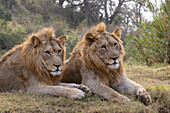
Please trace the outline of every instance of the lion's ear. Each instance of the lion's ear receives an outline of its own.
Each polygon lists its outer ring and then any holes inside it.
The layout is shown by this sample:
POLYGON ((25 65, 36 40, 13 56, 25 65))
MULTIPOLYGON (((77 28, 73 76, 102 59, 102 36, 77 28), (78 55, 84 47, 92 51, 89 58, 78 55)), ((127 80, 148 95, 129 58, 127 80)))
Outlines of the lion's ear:
POLYGON ((61 36, 56 39, 60 42, 58 43, 61 43, 62 45, 66 45, 65 44, 67 40, 67 37, 65 36, 61 36))
POLYGON ((31 42, 32 42, 34 48, 38 47, 41 43, 42 44, 41 40, 36 36, 34 34, 31 38, 31 42))
POLYGON ((121 37, 121 32, 122 34, 121 29, 117 29, 112 33, 116 34, 120 39, 121 37))
POLYGON ((95 34, 91 33, 87 33, 86 35, 85 33, 85 39, 88 43, 90 45, 94 42, 96 41, 96 37, 95 34))

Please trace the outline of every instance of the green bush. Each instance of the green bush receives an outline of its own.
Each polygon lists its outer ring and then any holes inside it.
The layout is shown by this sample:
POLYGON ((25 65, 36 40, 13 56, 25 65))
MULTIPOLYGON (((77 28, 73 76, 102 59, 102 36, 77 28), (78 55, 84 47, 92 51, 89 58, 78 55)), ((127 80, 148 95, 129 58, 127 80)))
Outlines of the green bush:
POLYGON ((0 19, 5 19, 7 21, 11 21, 12 15, 10 12, 5 12, 3 8, 1 6, 0 8, 0 19))
POLYGON ((170 27, 170 22, 169 11, 167 5, 167 4, 162 2, 162 4, 161 8, 157 9, 153 9, 156 8, 149 2, 148 1, 151 10, 153 13, 154 20, 152 22, 148 23, 147 24, 144 20, 142 23, 140 28, 131 36, 131 34, 128 34, 127 36, 126 43, 127 41, 126 49, 128 58, 134 59, 141 63, 144 63, 148 65, 151 65, 155 63, 170 63, 170 31, 169 33, 170 27), (153 11, 158 10, 159 13, 156 13, 153 11))
POLYGON ((77 31, 69 30, 66 32, 65 33, 66 37, 67 35, 67 41, 66 45, 67 51, 66 56, 67 60, 71 55, 71 51, 72 53, 73 49, 78 42, 79 42, 81 38, 78 34, 77 31))
POLYGON ((13 46, 22 42, 24 38, 27 33, 24 27, 14 22, 9 21, 7 22, 4 20, 0 19, 0 51, 5 51, 11 49, 13 46))

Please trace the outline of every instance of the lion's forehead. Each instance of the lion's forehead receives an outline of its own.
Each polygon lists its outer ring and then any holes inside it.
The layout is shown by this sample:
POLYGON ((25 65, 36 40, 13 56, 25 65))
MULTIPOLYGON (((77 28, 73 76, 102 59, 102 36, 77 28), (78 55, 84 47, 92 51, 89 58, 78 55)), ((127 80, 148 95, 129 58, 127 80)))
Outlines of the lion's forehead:
POLYGON ((115 43, 116 42, 117 43, 118 42, 113 36, 106 34, 108 41, 108 42, 115 43))
POLYGON ((106 35, 102 35, 100 39, 100 42, 103 44, 109 44, 107 45, 117 43, 119 42, 112 36, 108 34, 104 34, 106 35))
POLYGON ((45 48, 48 50, 50 49, 53 50, 51 49, 55 50, 58 49, 56 50, 61 49, 62 49, 61 46, 56 42, 58 41, 48 41, 46 44, 45 48))

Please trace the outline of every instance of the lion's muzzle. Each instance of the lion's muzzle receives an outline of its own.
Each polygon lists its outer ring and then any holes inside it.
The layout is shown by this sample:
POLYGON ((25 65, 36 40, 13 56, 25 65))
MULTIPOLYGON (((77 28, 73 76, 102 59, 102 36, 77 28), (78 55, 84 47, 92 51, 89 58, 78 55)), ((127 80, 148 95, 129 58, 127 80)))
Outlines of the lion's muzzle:
POLYGON ((62 65, 58 65, 52 64, 57 68, 49 73, 54 76, 61 75, 61 71, 63 67, 62 65))

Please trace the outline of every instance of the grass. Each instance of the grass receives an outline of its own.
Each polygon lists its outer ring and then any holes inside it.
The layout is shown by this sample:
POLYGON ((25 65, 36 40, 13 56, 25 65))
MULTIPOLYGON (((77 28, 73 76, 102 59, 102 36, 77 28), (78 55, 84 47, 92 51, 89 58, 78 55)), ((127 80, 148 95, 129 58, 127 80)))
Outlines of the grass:
POLYGON ((75 112, 85 113, 89 112, 96 113, 103 113, 107 112, 114 113, 170 113, 170 66, 165 65, 149 67, 140 65, 128 64, 128 67, 127 64, 125 66, 127 75, 129 78, 144 86, 151 96, 153 101, 151 105, 147 106, 146 106, 142 104, 131 96, 127 95, 126 95, 133 101, 128 103, 107 101, 103 98, 97 95, 94 95, 78 101, 79 100, 74 100, 63 97, 58 97, 47 95, 30 94, 16 93, 0 93, 0 112, 37 112, 35 113, 42 112, 48 113, 59 112, 64 112, 68 113, 75 112))

